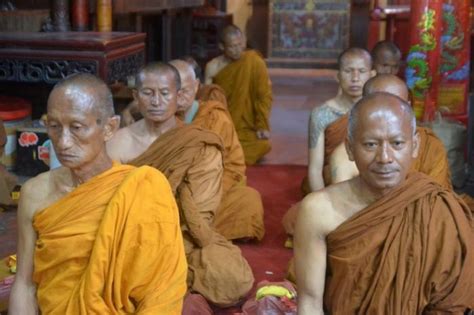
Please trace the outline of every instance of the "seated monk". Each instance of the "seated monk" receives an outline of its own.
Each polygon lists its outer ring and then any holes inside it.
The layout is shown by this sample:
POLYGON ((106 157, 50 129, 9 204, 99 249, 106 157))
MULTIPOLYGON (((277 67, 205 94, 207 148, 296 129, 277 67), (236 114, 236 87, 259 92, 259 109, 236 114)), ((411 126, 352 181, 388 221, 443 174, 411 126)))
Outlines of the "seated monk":
MULTIPOLYGON (((9 206, 14 205, 14 201, 12 200, 11 193, 16 185, 17 183, 17 178, 13 175, 8 172, 4 165, 0 163, 0 212, 3 207, 8 208, 9 206)), ((7 137, 5 128, 2 120, 0 118, 0 157, 2 157, 5 151, 5 147, 7 142, 7 137)))
POLYGON ((360 175, 350 180, 331 185, 324 189, 306 196, 302 203, 302 209, 297 221, 295 240, 295 256, 298 291, 298 314, 323 314, 323 310, 329 314, 380 314, 407 315, 414 314, 464 314, 466 309, 474 307, 473 281, 474 277, 474 235, 472 214, 465 204, 450 191, 435 182, 430 177, 418 172, 411 172, 412 164, 417 155, 419 144, 415 118, 409 104, 394 95, 380 92, 365 97, 354 106, 350 114, 346 147, 349 158, 356 163, 360 175))
POLYGON ((18 243, 18 267, 10 298, 9 314, 63 314, 181 314, 182 302, 186 289, 186 275, 187 267, 179 221, 179 212, 166 178, 155 169, 146 166, 138 168, 113 162, 106 153, 105 142, 109 140, 119 125, 119 118, 114 115, 111 91, 103 81, 89 74, 76 74, 65 79, 54 87, 48 99, 48 113, 47 130, 58 158, 63 166, 42 174, 26 182, 22 188, 18 213, 19 238, 18 243))
POLYGON ((168 178, 179 207, 186 255, 189 267, 188 272, 188 285, 191 291, 200 293, 211 303, 221 306, 233 305, 246 295, 251 288, 254 280, 252 272, 247 262, 242 255, 240 249, 216 231, 214 224, 216 213, 221 202, 223 163, 222 157, 224 149, 220 137, 213 132, 200 128, 193 124, 185 125, 176 118, 178 94, 181 94, 179 73, 173 66, 161 63, 152 63, 141 69, 136 77, 136 88, 132 93, 144 118, 127 127, 120 129, 108 144, 108 151, 113 158, 134 165, 149 165, 158 169, 168 178))
MULTIPOLYGON (((227 108, 227 101, 225 95, 225 91, 219 86, 215 84, 208 84, 204 85, 199 82, 199 87, 195 98, 201 101, 205 101, 214 100, 219 102, 227 108)), ((137 101, 133 100, 121 113, 122 118, 121 125, 122 127, 126 127, 139 120, 143 118, 139 110, 137 101)), ((196 77, 199 78, 202 70, 198 63, 190 56, 186 56, 182 59, 189 63, 193 67, 196 77)), ((178 115, 182 113, 178 113, 178 115)))
POLYGON ((244 155, 233 124, 226 107, 218 101, 208 101, 196 100, 196 95, 199 85, 199 81, 196 77, 195 71, 189 63, 181 60, 174 60, 169 63, 179 71, 181 82, 181 93, 178 97, 178 112, 183 112, 185 124, 190 123, 213 132, 221 137, 224 147, 223 159, 224 163, 222 200, 214 221, 214 225, 217 231, 228 239, 250 239, 254 238, 261 240, 264 234, 263 206, 260 194, 253 188, 246 186, 245 165, 244 155))
POLYGON ((397 75, 399 71, 401 60, 402 55, 400 50, 396 44, 388 40, 384 40, 377 43, 374 47, 371 52, 375 71, 379 74, 386 74, 397 75))
MULTIPOLYGON (((326 154, 331 143, 327 138, 328 136, 325 132, 328 127, 336 121, 343 117, 362 96, 363 87, 366 81, 372 77, 375 73, 372 69, 372 61, 369 52, 360 48, 349 48, 340 54, 338 60, 339 69, 337 74, 337 78, 340 88, 337 96, 314 108, 311 113, 310 117, 308 138, 309 142, 309 150, 308 177, 303 182, 303 192, 305 194, 319 190, 330 184, 331 180, 331 173, 328 167, 329 161, 326 154)), ((286 231, 289 235, 293 235, 296 216, 300 203, 297 203, 290 208, 283 218, 282 223, 286 231)))
POLYGON ((243 51, 244 36, 238 27, 232 25, 225 27, 221 34, 219 46, 224 53, 213 59, 206 65, 205 84, 215 83, 224 89, 228 103, 228 108, 234 124, 245 155, 245 160, 248 165, 254 164, 270 151, 270 125, 269 121, 272 102, 271 84, 265 62, 257 51, 251 50, 243 51))

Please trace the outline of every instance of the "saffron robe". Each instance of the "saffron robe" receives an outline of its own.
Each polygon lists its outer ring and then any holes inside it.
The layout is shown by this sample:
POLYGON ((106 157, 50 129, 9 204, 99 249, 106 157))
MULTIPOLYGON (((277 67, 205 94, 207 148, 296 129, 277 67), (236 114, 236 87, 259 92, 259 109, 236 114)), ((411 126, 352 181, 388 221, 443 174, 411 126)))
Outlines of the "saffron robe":
POLYGON ((192 290, 201 294, 211 303, 221 306, 229 306, 235 304, 248 293, 252 286, 254 281, 253 275, 249 265, 242 255, 240 249, 217 232, 213 225, 216 212, 221 202, 223 165, 222 158, 223 148, 221 140, 216 134, 193 125, 187 125, 174 128, 161 135, 143 154, 129 163, 133 165, 149 165, 156 168, 165 174, 169 181, 173 192, 176 198, 181 215, 181 229, 183 234, 186 255, 189 267, 188 276, 188 285, 192 290))
POLYGON ((206 84, 204 85, 200 85, 200 86, 196 95, 196 99, 202 101, 209 101, 211 100, 219 102, 227 108, 228 107, 227 100, 225 94, 225 92, 219 85, 215 84, 206 84))
POLYGON ((38 236, 35 250, 33 279, 37 284, 37 301, 42 314, 55 315, 108 314, 181 314, 182 300, 186 290, 186 275, 187 267, 179 221, 179 212, 166 178, 155 169, 148 167, 135 168, 131 166, 114 164, 112 168, 94 177, 47 208, 35 214, 33 224, 38 236))
POLYGON ((245 171, 246 169, 244 155, 233 124, 227 110, 222 103, 215 101, 201 101, 199 104, 199 109, 192 123, 198 126, 211 131, 220 136, 223 142, 224 148, 223 157, 224 161, 223 182, 223 192, 221 204, 217 211, 214 224, 217 231, 222 235, 228 239, 255 238, 260 240, 264 237, 263 206, 260 193, 253 188, 246 186, 246 180, 245 171))
POLYGON ((267 153, 271 150, 270 140, 264 139, 258 139, 256 135, 256 130, 270 130, 270 124, 269 122, 272 103, 272 96, 271 85, 267 69, 265 62, 257 51, 249 50, 242 53, 240 59, 229 64, 222 69, 213 79, 213 83, 217 84, 222 87, 225 93, 228 104, 228 108, 233 121, 245 155, 245 160, 248 165, 253 165, 267 153))
POLYGON ((411 174, 401 186, 354 215, 327 236, 327 272, 324 304, 327 311, 332 314, 448 314, 463 314, 465 309, 474 306, 474 224, 471 211, 455 194, 439 185, 426 175, 416 172, 411 174))

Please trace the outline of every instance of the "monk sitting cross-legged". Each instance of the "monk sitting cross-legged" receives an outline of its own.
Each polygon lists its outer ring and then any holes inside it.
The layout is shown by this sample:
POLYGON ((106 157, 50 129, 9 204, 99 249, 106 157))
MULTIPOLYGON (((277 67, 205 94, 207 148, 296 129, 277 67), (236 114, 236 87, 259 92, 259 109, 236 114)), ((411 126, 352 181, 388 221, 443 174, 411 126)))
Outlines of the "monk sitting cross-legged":
POLYGON ((9 314, 22 315, 45 314, 52 315, 105 314, 181 314, 183 297, 186 291, 186 275, 187 267, 179 221, 179 213, 169 185, 165 177, 155 169, 146 166, 138 168, 113 162, 106 153, 105 142, 111 138, 120 123, 113 110, 112 95, 106 84, 90 74, 77 74, 65 79, 54 87, 49 97, 47 129, 59 161, 64 166, 42 174, 26 182, 22 188, 18 213, 19 238, 18 245, 18 268, 10 298, 9 314))
POLYGON ((193 124, 213 132, 221 137, 224 145, 223 160, 224 160, 222 201, 217 211, 214 223, 216 230, 228 239, 254 238, 261 240, 264 234, 263 213, 263 207, 260 195, 255 189, 246 186, 245 165, 244 154, 228 111, 224 105, 217 101, 201 101, 195 100, 199 82, 191 65, 181 60, 175 60, 170 62, 179 72, 181 80, 181 93, 178 99, 178 111, 184 113, 184 120, 186 124, 193 124))
POLYGON ((213 59, 206 65, 205 84, 215 83, 224 89, 228 104, 228 109, 233 121, 245 155, 245 160, 248 165, 254 164, 270 151, 270 125, 269 121, 272 102, 271 84, 265 62, 258 52, 251 50, 244 51, 244 37, 239 28, 233 25, 229 25, 221 32, 219 47, 223 50, 223 54, 213 59))
POLYGON ((465 204, 450 191, 438 184, 430 177, 418 172, 411 172, 413 160, 417 157, 419 142, 415 119, 411 107, 405 101, 391 94, 378 92, 365 97, 354 106, 349 117, 348 135, 345 142, 349 159, 355 162, 360 175, 347 181, 331 185, 324 189, 308 195, 302 202, 302 208, 297 221, 295 237, 295 261, 298 290, 298 314, 340 314, 462 314, 474 305, 474 268, 474 235, 472 214, 465 204))
POLYGON ((172 65, 160 63, 152 63, 140 70, 136 77, 136 88, 132 93, 144 118, 125 128, 120 129, 115 136, 108 144, 108 150, 112 157, 134 165, 149 165, 163 172, 168 179, 179 206, 181 217, 181 226, 189 268, 188 273, 188 285, 191 291, 197 292, 204 296, 208 301, 221 306, 233 305, 246 295, 252 286, 254 280, 251 269, 238 248, 229 241, 214 228, 216 213, 221 203, 223 163, 223 155, 224 149, 220 137, 214 133, 191 124, 186 126, 176 118, 178 94, 181 94, 179 73, 172 65))

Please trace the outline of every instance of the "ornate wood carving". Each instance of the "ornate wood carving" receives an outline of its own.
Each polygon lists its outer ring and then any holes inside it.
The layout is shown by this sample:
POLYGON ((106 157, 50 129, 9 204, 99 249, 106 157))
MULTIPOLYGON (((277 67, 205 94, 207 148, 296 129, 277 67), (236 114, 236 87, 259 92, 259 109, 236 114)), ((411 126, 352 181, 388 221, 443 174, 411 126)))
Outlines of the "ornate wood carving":
POLYGON ((139 68, 144 65, 145 60, 143 51, 138 53, 121 58, 110 61, 107 65, 107 79, 109 83, 120 80, 124 80, 127 76, 131 75, 135 75, 139 68))
POLYGON ((54 84, 69 75, 75 73, 89 73, 97 75, 98 73, 98 62, 93 60, 88 61, 68 60, 51 60, 5 59, 3 57, 0 61, 0 81, 23 82, 35 83, 42 82, 50 84, 54 84))

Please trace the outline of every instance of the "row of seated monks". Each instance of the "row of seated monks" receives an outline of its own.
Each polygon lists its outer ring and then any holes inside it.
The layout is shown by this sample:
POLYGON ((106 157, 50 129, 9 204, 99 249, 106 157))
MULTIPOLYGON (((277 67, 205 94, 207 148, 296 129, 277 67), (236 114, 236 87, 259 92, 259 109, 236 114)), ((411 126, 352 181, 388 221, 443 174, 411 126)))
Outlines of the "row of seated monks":
MULTIPOLYGON (((230 26, 223 31, 223 55, 211 61, 206 68, 206 81, 219 85, 199 84, 192 64, 185 60, 148 64, 137 73, 133 92, 134 104, 142 118, 120 129, 120 119, 114 112, 112 95, 106 84, 96 77, 88 74, 74 74, 56 85, 49 95, 47 129, 62 167, 41 174, 23 184, 18 211, 18 267, 10 298, 9 314, 207 314, 211 309, 191 310, 188 304, 197 295, 209 303, 221 307, 235 305, 247 296, 254 283, 252 270, 233 240, 261 240, 264 234, 262 201, 259 192, 246 185, 245 167, 257 161, 270 150, 268 118, 271 106, 271 86, 264 62, 255 51, 242 51, 241 32, 230 26)), ((289 234, 294 234, 295 261, 290 267, 290 274, 296 278, 299 314, 423 314, 461 313, 474 306, 474 228, 471 210, 447 183, 442 183, 422 168, 431 160, 416 161, 430 150, 422 141, 439 141, 433 134, 418 127, 407 99, 408 93, 403 81, 390 74, 374 76, 376 71, 394 67, 390 60, 373 65, 371 55, 363 49, 350 48, 340 55, 338 77, 340 88, 336 97, 312 111, 310 121, 308 194, 300 204, 289 211, 284 224, 289 234), (332 123, 342 121, 335 132, 329 133, 332 123), (325 149, 331 143, 333 150, 325 149)), ((436 159, 445 161, 447 153, 440 149, 436 159)), ((449 170, 445 169, 445 178, 449 184, 449 170)))

